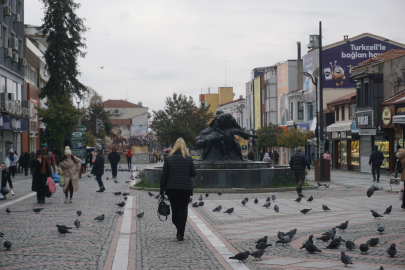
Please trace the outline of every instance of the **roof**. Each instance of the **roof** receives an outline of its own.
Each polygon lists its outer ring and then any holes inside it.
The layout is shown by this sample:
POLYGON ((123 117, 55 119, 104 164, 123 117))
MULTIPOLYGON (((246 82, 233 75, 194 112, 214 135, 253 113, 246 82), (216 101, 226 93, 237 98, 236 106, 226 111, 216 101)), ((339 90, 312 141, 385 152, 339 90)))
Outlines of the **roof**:
POLYGON ((132 119, 110 119, 112 125, 132 125, 132 119))
POLYGON ((393 105, 398 104, 404 104, 405 102, 405 89, 403 89, 403 90, 399 92, 391 97, 381 102, 381 106, 393 105))
POLYGON ((340 41, 333 43, 330 44, 322 47, 322 50, 327 50, 327 49, 335 47, 345 43, 350 42, 355 40, 360 39, 364 37, 371 37, 376 39, 382 41, 405 48, 405 44, 399 43, 380 36, 368 33, 364 33, 347 39, 346 40, 344 39, 340 41))
POLYGON ((405 50, 393 49, 372 58, 371 58, 360 63, 355 67, 351 71, 362 69, 379 64, 388 61, 401 57, 405 56, 405 50))
POLYGON ((356 96, 356 92, 354 92, 349 94, 348 94, 337 99, 331 101, 326 104, 329 105, 335 105, 349 103, 351 102, 352 97, 354 97, 356 96))
POLYGON ((246 99, 243 98, 241 99, 239 99, 228 102, 221 104, 217 105, 217 107, 220 106, 226 105, 231 103, 243 101, 246 99))
POLYGON ((138 108, 141 107, 137 105, 132 103, 125 100, 119 99, 121 100, 110 100, 110 99, 103 102, 102 103, 104 106, 104 108, 138 108))

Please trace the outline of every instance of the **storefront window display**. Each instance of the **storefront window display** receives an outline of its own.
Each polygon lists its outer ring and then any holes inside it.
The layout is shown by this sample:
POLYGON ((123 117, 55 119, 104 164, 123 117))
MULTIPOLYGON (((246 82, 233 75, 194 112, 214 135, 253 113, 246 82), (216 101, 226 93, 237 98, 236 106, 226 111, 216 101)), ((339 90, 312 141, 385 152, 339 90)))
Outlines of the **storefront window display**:
POLYGON ((377 145, 379 151, 383 152, 384 158, 383 163, 381 166, 381 168, 388 169, 389 167, 389 141, 383 140, 375 140, 375 145, 377 145))
POLYGON ((359 160, 359 140, 353 140, 355 141, 351 141, 351 165, 354 166, 358 166, 360 165, 359 160))
POLYGON ((400 145, 402 149, 403 142, 402 133, 402 129, 398 127, 396 128, 395 129, 395 134, 393 146, 394 152, 398 150, 396 150, 397 145, 400 145))
POLYGON ((341 148, 340 155, 341 153, 340 161, 341 165, 347 165, 347 142, 346 140, 343 140, 339 143, 341 144, 341 148))

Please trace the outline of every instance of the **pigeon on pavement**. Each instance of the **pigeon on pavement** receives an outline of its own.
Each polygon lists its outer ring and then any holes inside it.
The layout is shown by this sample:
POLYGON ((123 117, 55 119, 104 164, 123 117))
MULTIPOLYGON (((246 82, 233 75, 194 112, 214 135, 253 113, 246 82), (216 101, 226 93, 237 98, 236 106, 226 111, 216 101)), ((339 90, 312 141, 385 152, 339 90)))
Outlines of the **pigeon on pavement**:
POLYGON ((35 213, 39 213, 40 211, 44 209, 45 208, 33 208, 35 209, 32 209, 35 213))
POLYGON ((81 210, 78 210, 77 213, 78 216, 81 216, 82 212, 81 210))
POLYGON ((203 196, 201 194, 198 200, 201 201, 203 200, 203 196))
POLYGON ((108 176, 107 178, 106 176, 106 180, 109 180, 108 176))
POLYGON ((214 208, 213 212, 218 212, 222 210, 222 207, 220 206, 216 206, 218 207, 214 208))
POLYGON ((309 211, 313 209, 304 209, 300 211, 301 213, 305 214, 309 212, 309 211))
POLYGON ((220 192, 216 193, 220 196, 223 194, 220 192))
POLYGON ((301 201, 301 197, 299 197, 294 201, 299 202, 301 201))
POLYGON ((250 254, 250 256, 253 256, 257 261, 257 259, 261 260, 261 258, 264 252, 264 249, 260 249, 250 254))
POLYGON ((312 202, 313 200, 313 196, 312 195, 308 198, 307 202, 312 202))
POLYGON ((310 235, 308 240, 304 241, 301 247, 299 248, 301 249, 305 248, 305 245, 309 243, 312 243, 313 245, 313 235, 310 235))
POLYGON ((114 192, 113 194, 117 196, 121 195, 121 192, 114 192))
POLYGON ((228 209, 223 213, 226 213, 230 214, 234 212, 234 208, 233 207, 228 209))
POLYGON ((11 250, 10 249, 12 245, 10 241, 5 241, 3 245, 7 250, 11 250))
POLYGON ((4 233, 0 232, 0 237, 4 238, 2 237, 4 237, 4 233))
POLYGON ((349 264, 353 264, 349 256, 345 255, 345 253, 343 252, 341 252, 341 258, 342 264, 343 262, 345 266, 349 264))
POLYGON ((275 201, 276 200, 276 196, 274 195, 272 195, 272 200, 275 201))
POLYGON ((11 212, 12 211, 8 208, 6 209, 6 213, 9 215, 11 212))
POLYGON ((98 216, 95 218, 93 219, 97 220, 102 221, 106 218, 105 217, 103 213, 102 215, 98 216))
POLYGON ((137 214, 137 218, 142 218, 144 216, 144 212, 140 212, 142 213, 137 214))
POLYGON ((262 242, 267 243, 267 240, 268 236, 266 236, 262 238, 255 242, 255 243, 259 243, 262 242))
POLYGON ((276 241, 276 244, 279 243, 287 244, 291 242, 291 238, 287 233, 285 236, 280 239, 276 241))
POLYGON ((246 205, 246 201, 244 200, 242 200, 241 204, 245 206, 246 205))
POLYGON ((362 253, 368 253, 366 252, 370 249, 369 248, 368 244, 360 244, 359 248, 362 253))
POLYGON ((376 246, 379 242, 379 238, 371 238, 368 242, 367 240, 367 245, 371 246, 372 247, 376 246))
POLYGON ((316 239, 318 240, 322 240, 320 241, 326 242, 330 240, 331 240, 331 239, 330 235, 323 235, 320 237, 316 239))
POLYGON ((200 207, 204 206, 204 202, 202 201, 198 203, 199 208, 200 207))
POLYGON ((115 213, 119 214, 120 215, 124 214, 124 212, 120 210, 115 212, 115 213))
POLYGON ((115 204, 120 207, 121 207, 121 208, 125 206, 125 202, 123 201, 119 202, 121 203, 115 204))
POLYGON ((77 218, 74 222, 74 224, 77 228, 80 227, 80 222, 77 218))
POLYGON ((392 205, 391 205, 385 210, 384 215, 386 214, 390 214, 392 210, 392 205))
POLYGON ((336 239, 334 240, 332 240, 326 248, 329 249, 337 249, 341 244, 340 240, 336 239))
POLYGON ((229 257, 229 259, 234 259, 240 261, 238 262, 242 262, 245 263, 245 259, 246 261, 250 254, 250 252, 248 251, 240 253, 239 253, 232 257, 229 257))
POLYGON ((129 183, 131 181, 126 181, 124 182, 129 183))
POLYGON ((250 200, 249 199, 248 197, 244 197, 246 198, 244 199, 246 203, 250 200))
POLYGON ((317 248, 313 243, 306 243, 305 248, 308 252, 312 254, 312 253, 317 252, 323 252, 317 248))
POLYGON ((65 235, 67 233, 72 233, 70 232, 69 232, 67 227, 62 226, 58 225, 55 226, 58 228, 58 232, 61 234, 65 235))
MULTIPOLYGON (((116 180, 114 180, 114 183, 120 183, 116 180)), ((107 180, 108 180, 108 179, 107 178, 107 180)))
POLYGON ((127 199, 126 195, 124 198, 125 202, 127 199))
POLYGON ((355 245, 354 242, 350 241, 346 241, 346 248, 349 250, 354 250, 355 249, 355 245))
POLYGON ((258 203, 258 199, 256 198, 254 201, 255 205, 256 204, 258 203))
POLYGON ((128 193, 122 193, 123 196, 127 196, 131 194, 128 193))
POLYGON ((322 205, 322 209, 325 211, 331 210, 325 205, 322 205))
POLYGON ((157 195, 153 198, 158 199, 159 199, 160 195, 157 195))
POLYGON ((285 235, 283 232, 279 231, 277 234, 278 239, 282 239, 285 235))
POLYGON ((396 254, 397 253, 396 244, 394 243, 395 244, 391 244, 391 246, 387 248, 387 253, 390 257, 394 257, 396 254))
POLYGON ((345 229, 347 229, 349 221, 347 221, 343 223, 338 226, 335 227, 338 228, 341 230, 345 231, 345 229))
POLYGON ((292 239, 297 232, 297 229, 296 228, 286 233, 285 234, 285 235, 289 235, 291 239, 292 239))
POLYGON ((375 189, 373 184, 367 191, 367 196, 370 198, 374 193, 374 191, 375 189))
POLYGON ((274 207, 274 210, 277 212, 279 212, 279 208, 276 204, 274 207))
POLYGON ((267 197, 266 202, 270 202, 271 198, 270 200, 270 197, 267 197))
POLYGON ((195 202, 191 205, 194 207, 198 207, 198 202, 195 202))
POLYGON ((372 213, 373 217, 378 218, 376 217, 380 218, 384 216, 372 210, 370 210, 372 213))
POLYGON ((148 194, 150 197, 155 196, 153 193, 149 192, 148 193, 148 194))
POLYGON ((260 242, 256 244, 256 248, 260 250, 263 250, 270 246, 272 246, 271 242, 270 244, 269 244, 262 242, 260 242))
POLYGON ((266 207, 268 209, 269 206, 270 208, 271 202, 267 202, 261 207, 266 207))
POLYGON ((379 224, 377 230, 381 233, 383 233, 385 231, 385 227, 383 225, 379 224))
POLYGON ((208 198, 209 196, 209 194, 207 193, 205 193, 205 197, 208 198))

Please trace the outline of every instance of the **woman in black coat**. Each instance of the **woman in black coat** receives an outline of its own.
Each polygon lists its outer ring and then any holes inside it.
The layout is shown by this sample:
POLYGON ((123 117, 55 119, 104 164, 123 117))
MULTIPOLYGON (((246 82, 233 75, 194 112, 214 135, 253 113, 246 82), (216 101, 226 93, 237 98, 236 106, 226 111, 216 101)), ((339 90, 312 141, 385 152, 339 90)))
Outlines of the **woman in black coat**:
POLYGON ((37 193, 37 199, 39 204, 41 203, 45 203, 45 192, 46 192, 48 188, 47 183, 47 177, 51 177, 49 167, 46 161, 45 153, 41 149, 37 151, 36 157, 33 161, 32 164, 33 174, 32 187, 32 191, 38 192, 37 193))
POLYGON ((191 178, 196 176, 197 174, 193 161, 187 150, 186 145, 183 139, 179 138, 176 142, 169 156, 164 159, 163 173, 160 182, 160 194, 162 197, 165 193, 170 201, 172 212, 172 221, 177 229, 177 237, 178 241, 184 241, 184 234, 188 211, 188 205, 190 197, 193 195, 193 182, 191 178))

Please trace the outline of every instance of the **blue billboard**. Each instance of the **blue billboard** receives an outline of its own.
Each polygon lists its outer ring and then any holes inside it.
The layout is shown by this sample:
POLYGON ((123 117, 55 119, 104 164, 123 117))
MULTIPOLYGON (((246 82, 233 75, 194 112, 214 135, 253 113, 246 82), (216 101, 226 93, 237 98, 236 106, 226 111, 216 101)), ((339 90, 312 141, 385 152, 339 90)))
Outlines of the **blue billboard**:
POLYGON ((402 49, 404 48, 367 36, 359 39, 350 41, 332 48, 326 49, 322 52, 323 82, 323 88, 355 88, 355 83, 350 83, 350 78, 351 70, 360 63, 392 49, 402 49))

